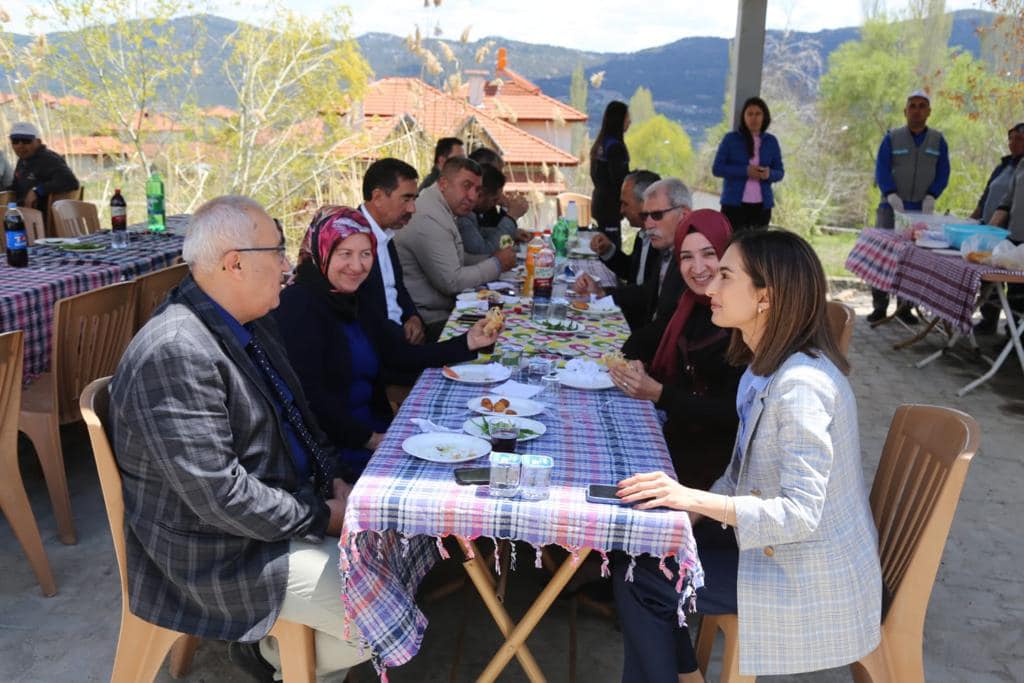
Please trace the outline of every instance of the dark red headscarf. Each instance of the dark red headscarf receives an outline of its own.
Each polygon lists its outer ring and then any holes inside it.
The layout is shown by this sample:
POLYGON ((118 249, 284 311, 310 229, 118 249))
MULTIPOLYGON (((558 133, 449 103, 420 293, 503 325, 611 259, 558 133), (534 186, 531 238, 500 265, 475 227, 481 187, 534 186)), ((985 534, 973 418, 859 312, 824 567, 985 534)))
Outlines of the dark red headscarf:
POLYGON ((327 273, 331 257, 336 247, 347 238, 356 234, 366 234, 370 239, 372 252, 376 257, 376 239, 366 218, 359 210, 341 206, 325 206, 317 211, 300 245, 298 263, 294 279, 296 283, 308 286, 325 296, 332 309, 348 322, 358 317, 358 298, 356 293, 345 293, 336 291, 328 280, 327 273))
MULTIPOLYGON (((687 288, 678 301, 676 309, 660 341, 650 369, 651 376, 664 383, 677 374, 679 360, 678 341, 684 330, 687 320, 696 305, 709 305, 710 301, 707 296, 699 296, 687 288)), ((675 234, 674 259, 673 267, 679 268, 681 246, 685 237, 692 232, 697 232, 705 236, 713 247, 719 259, 723 256, 732 236, 732 228, 727 218, 720 212, 709 209, 700 209, 692 212, 680 222, 675 234)))

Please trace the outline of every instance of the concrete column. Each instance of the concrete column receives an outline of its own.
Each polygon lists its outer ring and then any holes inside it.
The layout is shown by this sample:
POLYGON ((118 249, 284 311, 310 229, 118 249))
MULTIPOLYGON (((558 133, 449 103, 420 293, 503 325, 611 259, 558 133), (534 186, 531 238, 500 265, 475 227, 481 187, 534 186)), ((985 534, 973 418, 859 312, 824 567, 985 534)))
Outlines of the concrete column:
POLYGON ((738 8, 737 23, 732 56, 733 65, 732 102, 732 118, 734 126, 738 125, 741 114, 740 108, 747 98, 760 94, 764 53, 767 0, 737 0, 738 8))

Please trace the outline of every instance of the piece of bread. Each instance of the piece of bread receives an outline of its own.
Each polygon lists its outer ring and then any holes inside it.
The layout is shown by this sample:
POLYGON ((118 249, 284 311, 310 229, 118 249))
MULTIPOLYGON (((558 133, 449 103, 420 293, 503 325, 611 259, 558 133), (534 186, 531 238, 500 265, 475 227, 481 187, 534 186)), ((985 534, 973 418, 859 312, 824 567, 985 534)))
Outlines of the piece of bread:
POLYGON ((504 323, 504 315, 498 307, 493 307, 488 309, 485 315, 484 320, 483 332, 489 336, 494 334, 500 330, 504 323))
POLYGON ((624 357, 621 351, 615 351, 611 352, 608 352, 602 355, 601 362, 609 369, 610 369, 627 365, 627 361, 624 357))
POLYGON ((993 253, 989 251, 971 251, 966 256, 966 260, 972 263, 981 264, 987 264, 993 253))

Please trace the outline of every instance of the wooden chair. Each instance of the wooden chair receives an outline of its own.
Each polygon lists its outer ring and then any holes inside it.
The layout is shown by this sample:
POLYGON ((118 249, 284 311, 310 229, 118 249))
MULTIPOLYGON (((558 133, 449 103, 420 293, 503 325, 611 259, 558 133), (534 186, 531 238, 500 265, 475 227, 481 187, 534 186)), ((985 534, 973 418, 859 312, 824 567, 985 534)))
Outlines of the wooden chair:
POLYGON ((568 207, 569 200, 576 203, 578 215, 578 225, 581 229, 585 229, 590 225, 591 219, 591 199, 589 196, 577 193, 567 192, 556 195, 558 207, 558 216, 564 215, 568 207))
MULTIPOLYGON (((980 442, 980 427, 970 415, 953 409, 921 405, 904 405, 895 410, 870 495, 871 508, 879 536, 879 549, 883 586, 882 637, 878 648, 850 667, 856 683, 924 683, 923 628, 930 597, 941 558, 968 469, 980 442)), ((736 615, 717 616, 704 615, 696 649, 701 671, 706 672, 716 630, 724 631, 726 638, 721 681, 738 682, 756 680, 738 674, 738 624, 736 615)))
POLYGON ((98 210, 95 204, 69 199, 63 199, 53 203, 51 208, 53 216, 55 231, 58 237, 77 237, 98 232, 100 228, 98 216, 98 210))
POLYGON ((135 280, 137 292, 136 297, 136 310, 134 330, 138 331, 149 319, 154 311, 164 300, 171 289, 181 282, 189 270, 188 264, 178 264, 139 277, 135 280))
MULTIPOLYGON (((87 425, 109 522, 119 573, 122 600, 121 625, 110 683, 133 683, 153 681, 169 651, 171 655, 170 673, 175 679, 187 674, 199 638, 149 623, 131 613, 129 608, 124 525, 124 501, 121 476, 106 430, 109 413, 109 376, 90 382, 81 394, 81 413, 87 425)), ((315 647, 313 630, 304 625, 279 619, 269 633, 278 640, 284 681, 288 683, 312 683, 315 679, 315 647)))
POLYGON ((67 237, 76 235, 67 235, 60 232, 55 223, 55 213, 53 210, 53 204, 62 200, 76 200, 80 201, 83 200, 84 190, 81 186, 77 189, 62 193, 55 193, 48 196, 45 211, 45 228, 47 237, 67 237))
MULTIPOLYGON (((19 207, 18 209, 21 214, 26 227, 27 240, 30 247, 37 239, 45 237, 45 228, 43 216, 41 212, 35 209, 19 207)), ((6 215, 7 210, 6 205, 0 207, 0 223, 6 215)), ((6 246, 6 240, 0 240, 0 252, 5 252, 6 246)))
POLYGON ((839 349, 844 355, 848 355, 849 346, 851 342, 856 315, 854 310, 850 306, 834 301, 828 301, 827 306, 829 324, 834 338, 839 349))
POLYGON ((126 282, 97 289, 58 301, 56 305, 53 328, 50 372, 43 374, 24 390, 18 427, 31 438, 39 456, 57 521, 59 539, 68 545, 76 542, 60 438, 60 426, 78 421, 80 417, 78 398, 83 387, 95 378, 112 374, 132 334, 135 316, 135 282, 126 282))
POLYGON ((48 597, 56 594, 57 590, 43 546, 36 522, 25 491, 18 462, 18 412, 20 407, 23 365, 23 332, 19 330, 0 335, 0 506, 11 527, 15 537, 22 547, 36 576, 44 595, 48 597))

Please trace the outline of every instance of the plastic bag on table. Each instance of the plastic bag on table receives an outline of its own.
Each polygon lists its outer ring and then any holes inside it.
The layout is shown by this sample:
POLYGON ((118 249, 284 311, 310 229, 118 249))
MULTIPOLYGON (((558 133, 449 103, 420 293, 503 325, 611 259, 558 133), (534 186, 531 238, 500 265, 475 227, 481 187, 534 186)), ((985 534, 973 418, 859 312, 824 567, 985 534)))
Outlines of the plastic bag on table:
POLYGON ((1024 244, 1019 245, 1015 245, 1008 240, 1004 240, 997 243, 993 249, 990 264, 994 266, 1011 270, 1024 270, 1024 244))
POLYGON ((963 258, 973 263, 984 264, 989 264, 993 251, 997 244, 1003 241, 1001 237, 989 234, 979 233, 968 237, 961 242, 960 252, 963 258))

